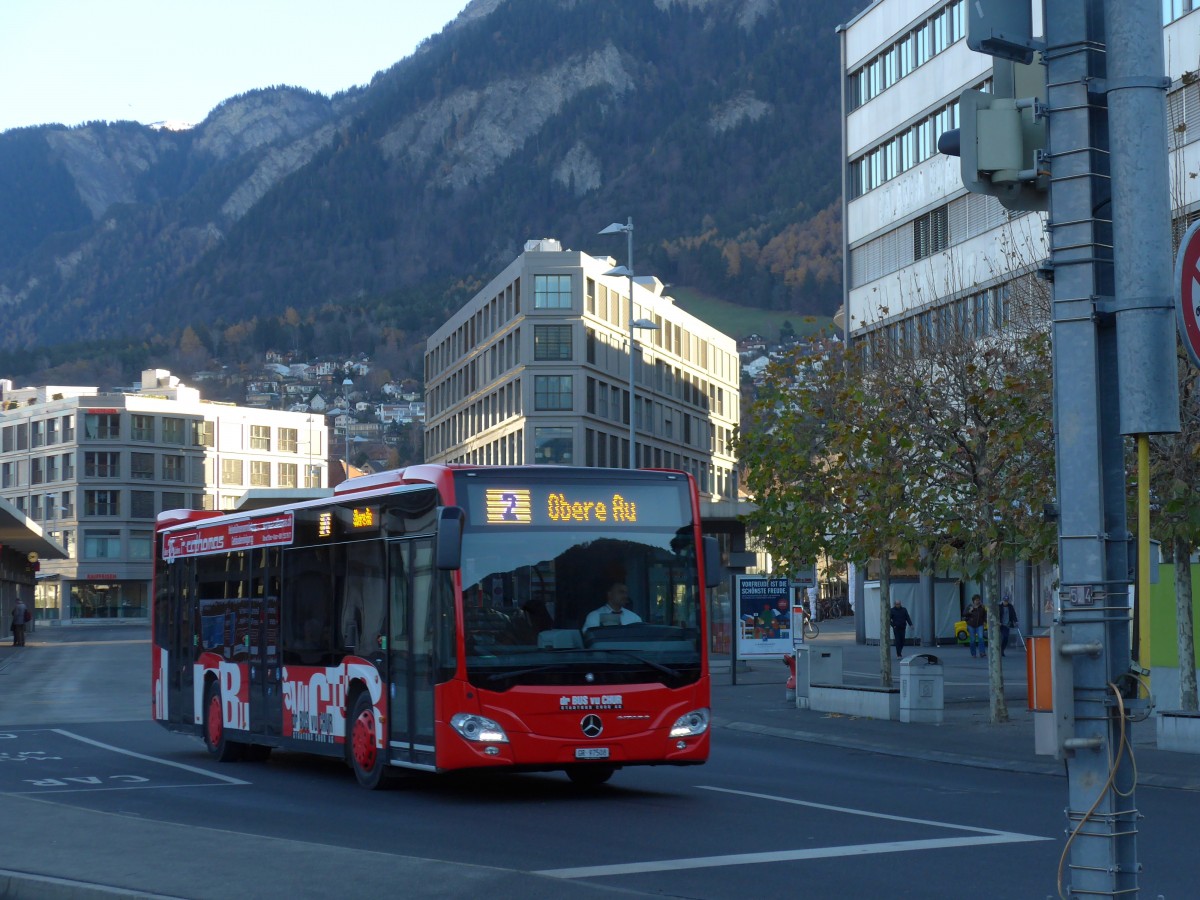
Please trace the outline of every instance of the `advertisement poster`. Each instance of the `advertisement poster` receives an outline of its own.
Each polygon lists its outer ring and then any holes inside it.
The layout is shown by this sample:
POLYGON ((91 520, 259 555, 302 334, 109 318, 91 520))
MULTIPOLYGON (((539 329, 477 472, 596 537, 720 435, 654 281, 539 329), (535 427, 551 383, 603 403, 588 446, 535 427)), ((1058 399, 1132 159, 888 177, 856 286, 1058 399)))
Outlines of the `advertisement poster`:
POLYGON ((789 577, 735 576, 735 607, 737 614, 738 657, 768 656, 779 657, 793 650, 793 634, 791 628, 791 587, 789 577))

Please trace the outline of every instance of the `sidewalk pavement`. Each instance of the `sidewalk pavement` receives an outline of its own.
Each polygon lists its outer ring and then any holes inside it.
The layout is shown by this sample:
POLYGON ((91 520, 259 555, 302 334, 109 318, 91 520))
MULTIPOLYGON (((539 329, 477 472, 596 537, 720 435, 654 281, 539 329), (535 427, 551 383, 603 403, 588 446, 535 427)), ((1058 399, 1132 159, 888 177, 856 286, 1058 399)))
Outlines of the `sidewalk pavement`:
MULTIPOLYGON (((800 709, 784 696, 789 669, 779 658, 762 657, 739 661, 735 678, 727 664, 713 663, 713 722, 716 742, 721 729, 746 731, 797 741, 837 746, 855 750, 969 766, 1065 776, 1065 764, 1051 756, 1035 754, 1034 717, 1027 704, 1026 656, 1018 641, 1007 648, 1003 663, 1009 722, 991 725, 987 660, 972 658, 966 646, 908 647, 905 656, 930 653, 943 664, 945 705, 942 724, 906 723, 800 709)), ((1200 755, 1158 749, 1153 715, 1131 725, 1128 737, 1135 757, 1139 785, 1200 791, 1200 755)), ((856 644, 853 617, 820 622, 821 634, 809 644, 812 648, 841 647, 845 684, 879 685, 879 646, 856 644)), ((893 658, 893 678, 899 687, 899 661, 893 658)))

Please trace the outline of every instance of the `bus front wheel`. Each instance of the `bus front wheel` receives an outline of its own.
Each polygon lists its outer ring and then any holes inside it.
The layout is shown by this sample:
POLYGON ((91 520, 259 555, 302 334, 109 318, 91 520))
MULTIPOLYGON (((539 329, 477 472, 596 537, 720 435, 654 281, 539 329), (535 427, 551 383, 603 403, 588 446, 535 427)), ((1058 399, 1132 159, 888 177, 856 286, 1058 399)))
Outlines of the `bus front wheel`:
POLYGON ((596 786, 606 783, 615 772, 615 768, 611 766, 593 765, 570 766, 566 770, 569 779, 575 784, 583 786, 596 786))
POLYGON ((360 786, 372 790, 377 789, 382 783, 385 766, 384 757, 376 745, 378 718, 367 691, 362 691, 356 695, 350 720, 347 744, 347 758, 360 786))
POLYGON ((204 698, 203 740, 210 755, 221 762, 236 761, 242 757, 245 745, 227 739, 222 716, 220 690, 216 681, 211 681, 206 688, 204 698))

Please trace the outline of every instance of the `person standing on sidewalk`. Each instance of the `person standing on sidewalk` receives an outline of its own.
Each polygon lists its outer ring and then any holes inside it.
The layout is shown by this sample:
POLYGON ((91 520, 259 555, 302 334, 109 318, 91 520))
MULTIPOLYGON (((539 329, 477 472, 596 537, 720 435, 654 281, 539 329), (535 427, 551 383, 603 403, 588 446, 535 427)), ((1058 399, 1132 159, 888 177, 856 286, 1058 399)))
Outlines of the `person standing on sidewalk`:
POLYGON ((1008 644, 1011 629, 1017 627, 1018 623, 1016 611, 1007 593, 1003 597, 998 609, 998 616, 1001 638, 1001 647, 1000 654, 1003 658, 1008 644))
POLYGON ((18 598, 13 608, 11 616, 11 631, 13 635, 13 646, 25 646, 25 633, 26 623, 28 616, 28 610, 22 599, 18 598))
POLYGON ((971 604, 964 617, 968 630, 971 656, 985 658, 986 654, 983 637, 984 627, 986 620, 986 609, 982 606, 981 597, 977 594, 972 597, 971 604))
POLYGON ((896 598, 893 602, 893 606, 889 611, 890 621, 897 658, 902 658, 902 654, 905 644, 907 628, 913 624, 907 609, 903 606, 900 598, 896 598))

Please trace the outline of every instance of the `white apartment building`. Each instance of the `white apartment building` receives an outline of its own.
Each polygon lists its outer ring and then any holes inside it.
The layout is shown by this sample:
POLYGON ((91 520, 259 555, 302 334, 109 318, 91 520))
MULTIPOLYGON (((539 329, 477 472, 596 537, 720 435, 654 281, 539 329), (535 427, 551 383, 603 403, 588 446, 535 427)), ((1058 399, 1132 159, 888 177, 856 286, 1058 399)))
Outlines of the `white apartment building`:
POLYGON ((328 484, 328 434, 323 415, 259 409, 203 401, 197 392, 163 370, 146 370, 139 387, 102 393, 95 387, 50 386, 13 388, 10 381, 0 381, 0 495, 66 551, 67 559, 42 562, 34 595, 39 619, 70 621, 94 618, 143 618, 148 614, 155 517, 171 508, 233 509, 248 490, 320 488, 328 484))
MULTIPOLYGON (((523 252, 428 339, 425 361, 426 393, 425 456, 431 462, 489 464, 542 463, 624 468, 630 464, 629 278, 607 275, 616 261, 562 248, 556 239, 528 241, 523 252)), ((710 501, 733 500, 735 487, 732 438, 739 421, 739 362, 735 341, 676 306, 657 278, 635 278, 632 316, 635 327, 633 408, 637 466, 675 468, 690 472, 710 501)))
MULTIPOLYGON (((982 335, 1004 322, 1006 300, 1014 277, 1032 270, 1048 253, 1041 213, 1010 213, 993 197, 967 193, 962 186, 958 159, 937 154, 939 134, 958 126, 958 97, 965 88, 990 90, 993 59, 966 47, 967 0, 878 0, 840 29, 843 84, 845 330, 852 339, 885 328, 898 340, 922 330, 934 334, 940 316, 973 334, 982 335)), ((1200 8, 1199 0, 1162 0, 1165 55, 1171 83, 1167 99, 1174 207, 1181 222, 1195 218, 1200 209, 1200 8)), ((1040 31, 1040 4, 1034 4, 1034 32, 1040 31)))
MULTIPOLYGON (((959 127, 958 98, 965 88, 990 90, 994 59, 966 47, 967 0, 878 0, 839 29, 843 83, 844 306, 840 313, 848 339, 887 339, 894 346, 916 346, 919 334, 935 336, 943 327, 978 337, 1003 326, 1020 278, 1028 277, 1049 254, 1042 213, 1008 212, 995 197, 969 193, 963 188, 958 158, 939 155, 936 144, 941 133, 959 127)), ((1162 0, 1164 48, 1170 84, 1167 105, 1173 204, 1178 234, 1200 211, 1200 0, 1162 0)), ((1051 574, 1018 566, 1003 569, 1002 587, 1030 600, 1031 626, 1047 606, 1051 574)), ((1041 4, 1034 2, 1034 32, 1041 31, 1041 4)))

